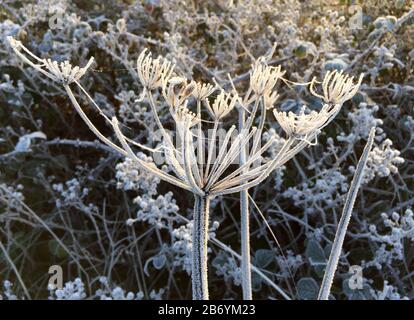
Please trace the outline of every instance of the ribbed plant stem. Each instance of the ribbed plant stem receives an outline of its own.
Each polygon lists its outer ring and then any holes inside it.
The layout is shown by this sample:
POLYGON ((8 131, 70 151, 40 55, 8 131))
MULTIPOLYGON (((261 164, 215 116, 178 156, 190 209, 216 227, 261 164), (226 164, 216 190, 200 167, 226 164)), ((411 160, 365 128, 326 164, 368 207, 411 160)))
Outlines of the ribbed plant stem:
POLYGON ((351 217, 357 194, 363 178, 364 171, 375 136, 375 127, 373 127, 370 132, 367 143, 365 147, 362 155, 359 161, 348 193, 345 202, 341 218, 339 222, 329 258, 322 282, 318 297, 318 300, 328 300, 336 270, 338 265, 339 260, 347 230, 351 217))
POLYGON ((243 300, 252 300, 251 274, 250 248, 250 227, 249 229, 250 221, 250 216, 248 204, 248 190, 244 190, 240 192, 240 199, 241 221, 241 245, 242 259, 241 263, 242 275, 242 280, 243 300))
MULTIPOLYGON (((248 190, 241 190, 240 193, 240 203, 241 225, 241 258, 242 282, 243 300, 252 300, 251 273, 250 250, 250 227, 249 229, 250 221, 249 205, 248 194, 248 190)), ((243 128, 245 123, 245 112, 243 108, 239 108, 239 128, 243 128)), ((247 151, 245 146, 241 146, 242 149, 240 153, 240 166, 246 163, 247 151)))
POLYGON ((208 283, 207 254, 207 250, 209 217, 209 210, 210 200, 208 196, 201 196, 195 195, 194 213, 193 222, 193 233, 192 256, 192 280, 193 300, 209 300, 208 283))

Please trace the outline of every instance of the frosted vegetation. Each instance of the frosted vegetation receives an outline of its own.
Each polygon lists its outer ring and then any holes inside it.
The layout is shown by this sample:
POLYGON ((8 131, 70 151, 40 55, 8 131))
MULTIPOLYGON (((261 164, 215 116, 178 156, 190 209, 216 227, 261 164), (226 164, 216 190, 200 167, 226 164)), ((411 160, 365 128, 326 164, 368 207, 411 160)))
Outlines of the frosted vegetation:
POLYGON ((209 299, 413 299, 414 269, 414 179, 414 124, 413 113, 414 91, 414 1, 365 1, 356 8, 345 1, 333 6, 330 1, 261 0, 219 1, 156 0, 126 1, 9 0, 0 2, 0 299, 209 299), (49 266, 58 265, 63 268, 63 288, 49 284, 49 266), (355 267, 363 271, 357 288, 352 287, 355 267), (362 12, 361 21, 353 21, 358 9, 362 12))

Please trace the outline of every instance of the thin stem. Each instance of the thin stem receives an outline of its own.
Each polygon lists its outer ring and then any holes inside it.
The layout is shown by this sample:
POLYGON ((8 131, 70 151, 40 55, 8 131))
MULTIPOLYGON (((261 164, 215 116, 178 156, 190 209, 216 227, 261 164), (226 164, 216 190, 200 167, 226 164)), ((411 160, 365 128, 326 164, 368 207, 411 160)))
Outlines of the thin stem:
POLYGON ((213 176, 215 172, 225 156, 226 150, 227 152, 227 147, 232 134, 235 129, 235 126, 232 126, 227 132, 223 142, 219 150, 218 155, 214 162, 212 167, 211 172, 207 178, 207 183, 204 190, 208 190, 215 181, 214 179, 213 181, 213 176))
MULTIPOLYGON (((272 279, 271 279, 262 272, 259 268, 252 264, 251 267, 253 272, 255 272, 262 279, 264 283, 266 283, 271 287, 273 288, 287 300, 291 300, 291 298, 278 286, 274 283, 272 279)), ((233 250, 229 246, 218 240, 213 236, 209 237, 209 241, 214 244, 236 258, 241 261, 241 257, 238 253, 233 250)), ((186 222, 186 223, 190 222, 187 218, 183 216, 178 213, 176 213, 177 217, 186 222)))
MULTIPOLYGON (((250 218, 248 196, 248 189, 240 191, 240 203, 241 225, 241 254, 242 258, 241 262, 242 278, 242 282, 243 300, 252 300, 251 272, 250 251, 250 218)), ((246 163, 247 151, 247 146, 242 145, 240 153, 240 166, 242 166, 246 163)), ((239 128, 243 128, 245 124, 245 112, 243 108, 239 108, 239 128)))
MULTIPOLYGON (((278 162, 281 160, 283 154, 289 149, 291 145, 294 141, 294 137, 290 137, 285 143, 280 150, 276 158, 263 165, 260 167, 253 169, 255 170, 259 169, 259 171, 262 166, 264 168, 263 172, 259 176, 248 182, 240 185, 229 188, 228 189, 227 185, 225 189, 216 190, 212 190, 211 194, 214 194, 214 196, 217 196, 234 193, 251 188, 251 187, 255 186, 267 178, 270 173, 279 165, 282 165, 278 162)), ((240 181, 241 181, 250 175, 247 173, 245 178, 243 175, 239 177, 240 181)))
POLYGON ((3 245, 1 241, 0 242, 0 248, 5 258, 9 263, 15 274, 25 294, 30 301, 31 299, 31 297, 18 270, 16 266, 9 255, 6 249, 3 245))
POLYGON ((148 163, 142 160, 135 155, 131 148, 128 144, 124 136, 119 129, 118 120, 114 117, 112 120, 112 125, 115 133, 122 145, 125 149, 126 155, 138 164, 141 168, 165 181, 182 188, 186 190, 192 191, 192 188, 186 182, 182 181, 171 175, 161 170, 152 163, 148 163))
POLYGON ((237 137, 227 153, 223 158, 219 166, 216 171, 212 171, 209 183, 206 188, 208 189, 214 184, 215 184, 224 172, 233 162, 240 154, 241 149, 240 145, 244 146, 248 144, 249 141, 256 131, 257 130, 254 126, 250 133, 244 132, 240 133, 237 137))
POLYGON ((167 133, 159 118, 154 99, 152 94, 148 89, 144 89, 146 92, 149 99, 149 101, 153 116, 156 122, 157 126, 160 130, 162 135, 166 142, 169 148, 171 148, 173 150, 175 149, 170 137, 167 133))
POLYGON ((172 167, 174 171, 178 176, 183 177, 184 175, 184 171, 177 159, 176 154, 175 154, 177 150, 174 146, 170 136, 167 133, 159 118, 156 107, 154 99, 151 91, 145 88, 144 89, 148 96, 149 101, 153 116, 157 125, 157 126, 161 132, 163 138, 167 144, 167 148, 171 150, 165 152, 169 155, 166 159, 168 159, 171 163, 172 167))
POLYGON ((264 127, 265 122, 266 118, 266 110, 265 105, 263 99, 265 98, 260 98, 261 114, 260 122, 255 136, 253 142, 253 146, 251 151, 251 155, 252 155, 257 151, 260 141, 264 127))
MULTIPOLYGON (((260 99, 258 98, 257 98, 253 107, 252 111, 247 119, 247 120, 243 128, 240 128, 240 130, 244 130, 249 131, 253 124, 254 119, 258 109, 260 99)), ((244 109, 242 105, 241 108, 242 109, 244 109)))
POLYGON ((347 195, 345 204, 341 218, 339 222, 331 252, 318 297, 318 300, 328 300, 336 269, 337 267, 344 240, 351 216, 356 197, 362 180, 364 171, 373 142, 375 134, 375 129, 374 126, 371 130, 368 140, 357 166, 356 171, 351 184, 350 189, 347 195))
POLYGON ((260 158, 263 153, 270 147, 275 140, 274 137, 273 137, 268 140, 265 145, 253 155, 249 157, 249 158, 244 164, 239 166, 237 169, 221 180, 215 183, 215 188, 220 187, 230 181, 239 174, 242 173, 248 172, 250 173, 256 170, 256 168, 250 170, 249 168, 252 163, 260 158))
POLYGON ((192 280, 193 300, 209 300, 208 283, 207 254, 208 247, 207 242, 208 242, 209 210, 210 200, 208 196, 199 196, 195 195, 195 199, 193 223, 192 263, 192 280))
MULTIPOLYGON (((197 144, 198 142, 197 149, 197 157, 199 168, 199 172, 201 179, 201 185, 204 185, 204 176, 203 172, 204 158, 204 145, 203 136, 202 125, 202 121, 199 121, 198 125, 198 129, 197 144)), ((197 101, 197 115, 200 120, 201 118, 201 102, 198 98, 197 101)))
POLYGON ((190 186, 193 190, 193 192, 199 195, 203 195, 204 193, 197 184, 194 178, 193 171, 195 171, 198 169, 193 170, 192 166, 196 166, 197 164, 192 165, 193 161, 193 158, 191 157, 192 145, 189 140, 190 138, 190 132, 188 128, 184 128, 184 139, 182 147, 183 160, 184 162, 184 167, 187 179, 190 186))
POLYGON ((72 91, 69 86, 70 85, 63 85, 63 86, 71 101, 76 110, 83 120, 87 125, 92 132, 103 142, 107 145, 111 147, 120 153, 125 156, 128 155, 126 151, 119 147, 108 139, 97 129, 84 112, 77 101, 72 91))
POLYGON ((204 181, 207 181, 211 162, 213 153, 213 150, 215 153, 216 138, 218 126, 219 123, 218 120, 215 120, 213 129, 212 136, 209 143, 208 157, 206 167, 204 178, 204 181))
POLYGON ((174 177, 164 172, 153 165, 153 163, 148 163, 142 160, 135 156, 135 155, 127 144, 126 139, 122 134, 119 129, 117 120, 113 119, 111 123, 117 136, 125 150, 119 147, 107 138, 97 129, 84 112, 77 101, 72 91, 68 85, 63 85, 64 88, 76 110, 92 132, 104 143, 120 153, 125 156, 130 156, 134 160, 135 160, 140 167, 148 172, 153 174, 163 180, 186 189, 189 189, 189 186, 185 183, 174 177))

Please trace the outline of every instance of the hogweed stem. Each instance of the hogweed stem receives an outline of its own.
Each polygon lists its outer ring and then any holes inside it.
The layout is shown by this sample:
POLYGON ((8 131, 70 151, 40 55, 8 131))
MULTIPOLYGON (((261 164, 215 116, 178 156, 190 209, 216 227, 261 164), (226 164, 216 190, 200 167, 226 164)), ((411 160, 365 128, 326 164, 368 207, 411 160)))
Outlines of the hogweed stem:
POLYGON ((195 200, 193 216, 192 247, 192 282, 193 300, 209 300, 208 281, 207 255, 208 249, 208 237, 209 215, 210 198, 207 196, 201 196, 195 195, 195 200))
POLYGON ((362 155, 359 161, 348 193, 346 199, 341 218, 339 222, 334 241, 326 269, 323 279, 318 297, 318 300, 328 300, 335 273, 338 263, 347 229, 351 218, 352 212, 356 198, 363 176, 364 171, 374 139, 375 133, 375 127, 373 127, 370 132, 367 143, 365 147, 362 155))
MULTIPOLYGON (((251 272, 250 251, 250 217, 248 197, 248 189, 240 191, 240 204, 241 226, 241 260, 242 282, 243 300, 252 300, 251 272)), ((240 166, 243 166, 246 162, 247 153, 246 146, 241 146, 242 149, 240 153, 240 166)), ((245 124, 245 111, 243 108, 239 108, 239 128, 243 128, 245 124)), ((246 172, 247 168, 242 171, 246 172)))

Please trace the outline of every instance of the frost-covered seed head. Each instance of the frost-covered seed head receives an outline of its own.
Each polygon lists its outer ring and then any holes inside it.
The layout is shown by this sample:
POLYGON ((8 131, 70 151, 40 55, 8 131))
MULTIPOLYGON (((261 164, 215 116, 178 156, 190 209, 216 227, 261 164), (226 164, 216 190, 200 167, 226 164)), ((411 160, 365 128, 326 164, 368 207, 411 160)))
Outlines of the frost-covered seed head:
POLYGON ((275 91, 270 93, 265 93, 263 96, 264 105, 266 109, 266 110, 270 110, 274 105, 277 100, 278 100, 279 96, 279 94, 275 91))
POLYGON ((139 78, 143 86, 149 90, 153 90, 162 86, 162 84, 168 81, 172 74, 174 69, 174 65, 169 61, 165 58, 159 57, 155 59, 152 58, 151 53, 146 53, 147 49, 144 49, 137 59, 137 70, 139 78))
POLYGON ((179 128, 183 129, 184 128, 188 129, 197 124, 202 120, 197 116, 197 115, 190 111, 188 109, 186 106, 181 106, 174 111, 172 115, 178 127, 179 128))
POLYGON ((81 68, 77 66, 73 67, 68 61, 66 61, 59 63, 50 59, 45 60, 45 66, 48 70, 50 72, 62 83, 69 84, 75 81, 79 81, 81 77, 85 74, 94 61, 94 59, 92 56, 85 67, 81 68))
POLYGON ((226 116, 234 107, 236 103, 239 98, 237 94, 227 93, 223 91, 216 97, 211 107, 207 101, 207 108, 210 113, 215 120, 218 120, 226 116))
POLYGON ((204 100, 214 92, 216 88, 213 85, 209 84, 192 81, 192 82, 194 85, 194 89, 192 93, 192 96, 198 100, 204 100))
POLYGON ((80 79, 86 72, 94 62, 94 58, 91 57, 85 67, 72 66, 69 61, 60 62, 54 61, 50 59, 42 59, 38 57, 31 52, 19 41, 9 36, 7 37, 8 41, 12 48, 19 57, 24 61, 34 68, 47 76, 51 79, 55 81, 59 82, 63 84, 69 84, 76 81, 79 81, 80 79), (38 62, 39 63, 35 63, 28 59, 22 52, 22 51, 38 62))
POLYGON ((182 77, 172 77, 167 81, 163 83, 163 95, 170 108, 174 110, 178 108, 183 105, 186 99, 191 95, 194 90, 195 86, 194 86, 193 82, 187 83, 186 79, 182 77))
POLYGON ((331 109, 328 105, 324 105, 322 109, 318 112, 314 111, 307 113, 305 111, 307 107, 303 106, 299 114, 294 113, 290 111, 288 112, 274 110, 274 115, 276 119, 282 128, 288 136, 305 136, 316 132, 329 123, 339 110, 341 106, 337 105, 331 109))
POLYGON ((326 103, 335 105, 337 104, 342 105, 346 101, 352 98, 358 91, 362 81, 363 74, 361 74, 356 84, 354 84, 354 77, 349 77, 349 75, 344 75, 342 71, 335 70, 333 71, 328 71, 325 76, 322 85, 323 95, 318 95, 314 89, 315 78, 314 80, 313 78, 310 88, 311 93, 316 96, 322 99, 326 103))
POLYGON ((283 76, 285 72, 281 70, 281 66, 274 67, 268 66, 259 62, 255 64, 250 72, 250 84, 251 88, 256 94, 261 95, 270 94, 277 82, 279 78, 283 76))

